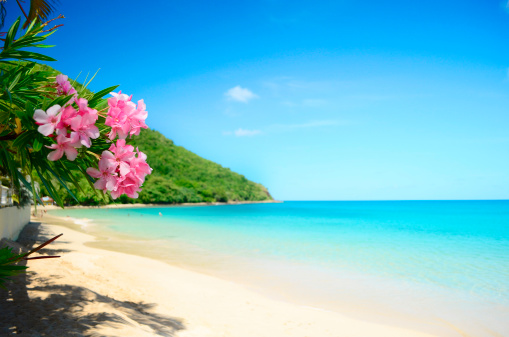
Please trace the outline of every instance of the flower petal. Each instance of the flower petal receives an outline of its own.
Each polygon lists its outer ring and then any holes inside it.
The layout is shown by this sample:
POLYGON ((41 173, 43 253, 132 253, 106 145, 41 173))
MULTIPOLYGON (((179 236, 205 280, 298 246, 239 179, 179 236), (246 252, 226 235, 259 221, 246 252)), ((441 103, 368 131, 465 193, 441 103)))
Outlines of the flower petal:
POLYGON ((71 147, 66 147, 64 150, 67 158, 68 160, 73 161, 75 160, 78 154, 77 150, 75 148, 71 147))
POLYGON ((59 105, 55 105, 51 107, 47 110, 47 115, 49 116, 53 116, 57 115, 61 108, 61 106, 59 105))
POLYGON ((101 159, 103 158, 113 160, 115 160, 115 156, 110 151, 104 150, 106 151, 103 151, 101 155, 101 159))
POLYGON ((57 149, 57 150, 50 152, 47 157, 49 159, 47 160, 54 161, 59 160, 63 155, 63 150, 61 149, 57 149))
POLYGON ((123 176, 127 175, 130 171, 130 166, 129 164, 125 162, 121 162, 119 166, 120 175, 123 176))
POLYGON ((87 130, 86 129, 86 133, 89 137, 93 139, 97 139, 100 135, 99 130, 96 126, 89 126, 87 130))
POLYGON ((99 190, 105 190, 106 188, 106 181, 104 179, 100 179, 98 180, 94 183, 94 187, 99 190))
POLYGON ((116 184, 116 180, 118 180, 114 177, 112 176, 110 177, 109 177, 106 183, 106 189, 110 191, 111 191, 115 188, 116 184))
POLYGON ((100 178, 102 175, 100 171, 94 168, 90 167, 89 169, 88 167, 86 171, 91 177, 96 178, 100 178))
POLYGON ((55 128, 53 124, 45 124, 38 127, 38 131, 45 136, 48 136, 54 132, 55 128))
POLYGON ((44 124, 47 123, 49 118, 45 111, 41 110, 42 109, 39 109, 35 110, 33 117, 36 122, 44 124))
POLYGON ((78 115, 70 120, 70 125, 73 131, 76 131, 80 129, 82 120, 82 117, 78 115))
POLYGON ((85 135, 81 135, 83 136, 80 136, 81 141, 80 139, 81 144, 88 148, 92 147, 91 146, 91 141, 89 137, 85 135))
POLYGON ((111 194, 112 199, 116 199, 117 198, 122 194, 120 190, 115 190, 113 191, 112 189, 111 194))

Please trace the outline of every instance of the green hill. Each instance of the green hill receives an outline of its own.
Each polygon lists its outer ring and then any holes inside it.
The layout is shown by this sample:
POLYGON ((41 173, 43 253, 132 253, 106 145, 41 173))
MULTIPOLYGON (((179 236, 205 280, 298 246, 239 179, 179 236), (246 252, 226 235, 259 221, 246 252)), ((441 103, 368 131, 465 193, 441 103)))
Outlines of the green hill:
POLYGON ((180 146, 176 146, 172 141, 156 131, 148 129, 142 131, 139 137, 134 137, 132 144, 148 155, 147 161, 153 169, 152 175, 148 176, 138 200, 144 203, 174 203, 197 202, 253 201, 273 200, 264 186, 250 181, 243 176, 195 154, 180 146))

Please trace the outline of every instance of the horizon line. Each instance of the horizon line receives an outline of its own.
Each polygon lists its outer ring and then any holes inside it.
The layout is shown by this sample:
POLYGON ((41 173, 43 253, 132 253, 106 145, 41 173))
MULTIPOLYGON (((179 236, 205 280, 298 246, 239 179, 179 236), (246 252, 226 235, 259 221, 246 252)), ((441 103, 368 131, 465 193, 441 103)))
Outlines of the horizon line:
POLYGON ((508 199, 359 199, 327 200, 298 200, 294 199, 282 200, 278 200, 274 199, 275 201, 302 202, 341 202, 364 201, 509 201, 509 197, 508 199))

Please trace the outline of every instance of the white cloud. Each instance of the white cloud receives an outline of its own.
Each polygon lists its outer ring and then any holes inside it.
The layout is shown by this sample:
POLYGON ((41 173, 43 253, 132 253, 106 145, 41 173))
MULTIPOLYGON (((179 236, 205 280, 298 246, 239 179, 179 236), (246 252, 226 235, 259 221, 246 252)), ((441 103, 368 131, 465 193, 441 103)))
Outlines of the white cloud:
POLYGON ((234 132, 235 136, 239 137, 246 136, 253 136, 263 133, 259 130, 251 130, 239 128, 240 129, 235 130, 234 132))
MULTIPOLYGON (((238 137, 251 136, 253 136, 261 134, 263 132, 260 130, 251 130, 239 128, 233 132, 234 135, 238 137)), ((231 133, 232 132, 228 133, 231 134, 231 133)))
POLYGON ((251 100, 258 97, 258 96, 248 89, 247 88, 243 88, 239 86, 235 86, 227 91, 224 95, 230 100, 237 101, 241 102, 246 103, 251 100))
POLYGON ((234 135, 237 137, 249 137, 257 135, 262 134, 262 131, 260 130, 252 130, 239 128, 239 129, 236 130, 232 132, 233 131, 223 131, 222 134, 224 136, 229 136, 234 135))

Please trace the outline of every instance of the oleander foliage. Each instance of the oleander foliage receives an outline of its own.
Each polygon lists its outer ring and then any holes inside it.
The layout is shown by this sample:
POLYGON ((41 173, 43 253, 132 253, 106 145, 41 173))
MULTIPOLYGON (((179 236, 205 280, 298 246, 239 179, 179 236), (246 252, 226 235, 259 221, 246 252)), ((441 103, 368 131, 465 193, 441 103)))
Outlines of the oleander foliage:
MULTIPOLYGON (((58 95, 50 83, 54 81, 55 71, 49 67, 40 65, 33 61, 55 61, 51 57, 32 51, 36 48, 52 47, 41 43, 56 30, 47 29, 47 24, 33 21, 26 30, 20 30, 21 23, 19 18, 10 28, 6 36, 0 55, 0 173, 11 178, 14 187, 18 190, 23 186, 33 193, 34 202, 40 201, 40 195, 35 187, 35 181, 39 181, 44 188, 46 195, 50 195, 61 207, 65 204, 59 191, 65 190, 71 197, 75 198, 71 188, 82 191, 83 182, 92 189, 93 181, 86 172, 86 168, 96 166, 98 156, 110 146, 105 139, 98 139, 91 148, 79 148, 79 157, 73 161, 65 160, 49 161, 47 157, 50 151, 48 147, 56 142, 51 138, 43 136, 37 129, 33 116, 36 109, 45 110, 54 105, 64 106, 73 99, 73 95, 58 95)), ((116 85, 93 94, 83 86, 76 87, 79 96, 88 99, 89 107, 100 110, 107 106, 107 100, 102 98, 117 87, 116 85)), ((98 124, 100 130, 107 129, 103 124, 98 124)))
POLYGON ((51 57, 31 51, 35 48, 52 47, 41 43, 57 28, 47 29, 47 23, 39 23, 35 20, 24 30, 19 28, 22 20, 18 19, 8 31, 0 55, 0 175, 10 177, 13 187, 20 191, 22 185, 33 194, 34 203, 41 202, 40 195, 35 182, 41 187, 44 194, 52 197, 58 205, 69 204, 67 198, 74 198, 73 203, 79 203, 78 193, 94 199, 105 199, 103 191, 109 191, 114 198, 124 194, 136 199, 146 176, 151 172, 142 153, 135 154, 124 139, 129 135, 127 142, 143 128, 147 127, 144 121, 147 116, 143 100, 138 100, 138 107, 127 94, 113 93, 114 97, 107 99, 103 97, 118 87, 114 86, 93 93, 86 88, 91 80, 84 85, 67 81, 67 77, 48 67, 32 61, 55 61, 51 57), (100 171, 96 169, 98 162, 100 171), (94 181, 91 176, 99 180, 94 181))

